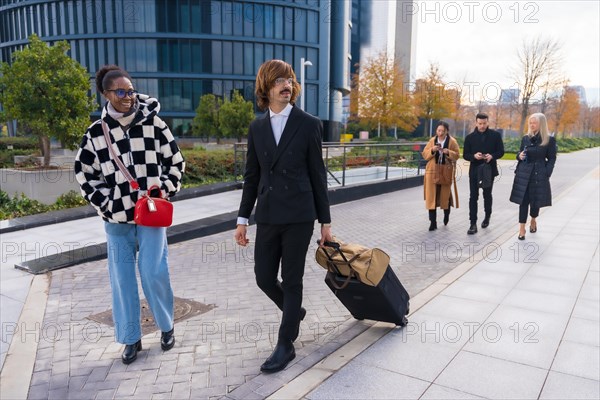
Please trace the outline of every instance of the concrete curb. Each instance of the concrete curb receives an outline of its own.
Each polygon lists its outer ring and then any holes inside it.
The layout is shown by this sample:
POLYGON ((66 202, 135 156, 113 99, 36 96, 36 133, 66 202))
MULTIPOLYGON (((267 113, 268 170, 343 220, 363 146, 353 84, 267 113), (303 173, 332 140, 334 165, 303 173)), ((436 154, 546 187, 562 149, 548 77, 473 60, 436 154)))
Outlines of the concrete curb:
POLYGON ((46 274, 33 277, 30 289, 17 325, 14 332, 14 336, 6 356, 0 377, 0 399, 27 399, 38 348, 37 343, 33 345, 25 340, 18 340, 19 335, 23 334, 30 335, 34 327, 37 335, 41 329, 39 321, 43 321, 46 308, 50 280, 46 274))

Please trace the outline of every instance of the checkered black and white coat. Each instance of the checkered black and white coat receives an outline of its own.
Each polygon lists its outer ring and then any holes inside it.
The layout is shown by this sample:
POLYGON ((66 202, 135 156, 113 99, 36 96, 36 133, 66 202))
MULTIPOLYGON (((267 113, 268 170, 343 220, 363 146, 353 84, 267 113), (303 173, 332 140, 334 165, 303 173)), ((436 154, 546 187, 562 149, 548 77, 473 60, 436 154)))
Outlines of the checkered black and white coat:
POLYGON ((132 122, 126 130, 114 119, 109 115, 105 105, 101 118, 108 125, 113 149, 138 183, 140 187, 139 191, 132 189, 127 179, 114 162, 108 149, 100 120, 94 122, 86 131, 75 160, 75 173, 83 196, 93 206, 105 221, 116 223, 134 223, 134 207, 139 195, 146 193, 151 186, 158 185, 164 197, 174 196, 179 190, 185 165, 183 157, 166 123, 157 116, 160 106, 158 100, 138 93, 139 108, 132 122))

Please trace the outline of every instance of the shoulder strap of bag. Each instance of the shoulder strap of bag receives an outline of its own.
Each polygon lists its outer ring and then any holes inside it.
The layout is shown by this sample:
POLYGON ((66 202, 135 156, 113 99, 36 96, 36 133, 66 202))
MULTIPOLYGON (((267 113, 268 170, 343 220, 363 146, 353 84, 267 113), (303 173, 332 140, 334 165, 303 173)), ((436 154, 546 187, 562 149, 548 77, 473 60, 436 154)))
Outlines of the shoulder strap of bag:
POLYGON ((101 123, 104 135, 109 152, 117 165, 119 169, 124 175, 134 190, 139 190, 139 185, 127 169, 113 149, 108 127, 106 123, 102 119, 101 123))
POLYGON ((452 162, 453 168, 453 177, 454 193, 456 204, 456 208, 459 208, 459 201, 457 188, 456 177, 456 162, 452 162))

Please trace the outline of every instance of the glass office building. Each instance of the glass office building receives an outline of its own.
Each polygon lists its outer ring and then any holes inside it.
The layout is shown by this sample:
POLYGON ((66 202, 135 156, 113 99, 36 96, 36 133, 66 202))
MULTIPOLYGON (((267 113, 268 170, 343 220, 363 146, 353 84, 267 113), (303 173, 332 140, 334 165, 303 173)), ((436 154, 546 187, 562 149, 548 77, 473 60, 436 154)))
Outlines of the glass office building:
MULTIPOLYGON (((116 64, 126 69, 134 79, 134 84, 139 91, 157 97, 161 103, 161 115, 179 137, 191 134, 189 127, 202 95, 210 93, 228 98, 234 90, 240 91, 246 100, 254 100, 254 79, 258 68, 265 60, 276 58, 290 62, 300 80, 300 59, 304 58, 313 64, 305 67, 305 110, 322 119, 326 128, 326 141, 339 139, 342 98, 349 91, 350 41, 350 14, 351 2, 335 0, 254 1, 166 0, 84 0, 64 1, 0 0, 0 60, 10 62, 11 54, 26 45, 28 36, 35 33, 49 43, 65 39, 71 45, 70 56, 87 68, 91 78, 103 64, 116 64)), ((91 83, 92 93, 101 101, 91 83)))

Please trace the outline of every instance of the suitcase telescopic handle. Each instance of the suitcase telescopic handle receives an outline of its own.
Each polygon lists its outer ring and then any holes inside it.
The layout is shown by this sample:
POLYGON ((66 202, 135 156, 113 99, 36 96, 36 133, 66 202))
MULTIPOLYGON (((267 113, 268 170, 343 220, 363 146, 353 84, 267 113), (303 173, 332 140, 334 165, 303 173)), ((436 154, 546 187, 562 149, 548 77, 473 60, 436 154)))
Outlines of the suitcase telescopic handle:
MULTIPOLYGON (((337 249, 341 248, 340 247, 340 244, 336 242, 326 241, 322 244, 325 246, 330 247, 337 249)), ((317 243, 318 244, 320 244, 318 240, 317 243)))
MULTIPOLYGON (((349 267, 350 263, 344 254, 341 250, 341 245, 336 242, 325 241, 322 246, 326 247, 330 247, 334 249, 333 254, 330 254, 325 248, 322 248, 322 250, 326 255, 329 261, 328 265, 334 269, 336 274, 340 276, 344 276, 340 271, 333 259, 333 255, 335 252, 339 252, 346 265, 347 263, 349 267)), ((344 289, 349 284, 351 279, 355 276, 354 269, 350 268, 350 272, 341 286, 337 285, 334 279, 331 279, 330 281, 333 287, 338 290, 344 289)), ((320 245, 319 241, 316 243, 320 245)))

